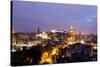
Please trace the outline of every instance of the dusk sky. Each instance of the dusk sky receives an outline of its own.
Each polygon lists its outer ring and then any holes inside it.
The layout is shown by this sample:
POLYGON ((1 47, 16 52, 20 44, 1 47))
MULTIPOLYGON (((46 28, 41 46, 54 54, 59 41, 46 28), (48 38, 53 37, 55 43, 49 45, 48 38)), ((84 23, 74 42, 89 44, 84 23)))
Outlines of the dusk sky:
POLYGON ((89 33, 97 33, 97 6, 91 5, 81 5, 69 4, 65 4, 51 3, 35 2, 30 2, 26 1, 28 2, 22 1, 13 1, 13 8, 12 21, 12 25, 14 26, 12 26, 16 33, 17 32, 36 32, 39 26, 41 32, 42 31, 49 31, 53 29, 58 29, 68 31, 70 27, 70 26, 74 26, 74 27, 77 33, 79 31, 89 33))

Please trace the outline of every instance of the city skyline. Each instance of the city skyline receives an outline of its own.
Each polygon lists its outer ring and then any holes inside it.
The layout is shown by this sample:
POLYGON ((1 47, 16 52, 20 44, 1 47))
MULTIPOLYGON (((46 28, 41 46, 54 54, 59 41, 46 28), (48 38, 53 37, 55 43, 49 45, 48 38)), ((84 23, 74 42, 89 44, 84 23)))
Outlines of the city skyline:
POLYGON ((97 7, 93 5, 84 5, 68 4, 60 4, 50 3, 34 2, 14 1, 13 0, 13 5, 12 12, 13 10, 12 17, 12 28, 17 32, 36 32, 39 26, 41 32, 42 31, 49 31, 53 29, 58 29, 62 30, 67 31, 69 30, 70 26, 74 26, 76 33, 78 33, 80 31, 87 33, 92 33, 97 34, 97 7))

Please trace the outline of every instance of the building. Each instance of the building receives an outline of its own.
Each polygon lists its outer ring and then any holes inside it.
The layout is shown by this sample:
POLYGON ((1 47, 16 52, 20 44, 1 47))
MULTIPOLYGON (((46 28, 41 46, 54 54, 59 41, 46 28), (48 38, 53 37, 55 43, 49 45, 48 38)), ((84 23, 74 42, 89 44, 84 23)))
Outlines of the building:
POLYGON ((12 33, 12 37, 11 40, 12 38, 11 43, 13 46, 16 44, 16 37, 14 33, 12 33))
POLYGON ((41 32, 43 33, 36 34, 36 37, 41 37, 43 39, 50 39, 50 38, 46 32, 41 32))
POLYGON ((68 44, 72 44, 75 43, 75 31, 73 26, 71 26, 69 31, 68 44))

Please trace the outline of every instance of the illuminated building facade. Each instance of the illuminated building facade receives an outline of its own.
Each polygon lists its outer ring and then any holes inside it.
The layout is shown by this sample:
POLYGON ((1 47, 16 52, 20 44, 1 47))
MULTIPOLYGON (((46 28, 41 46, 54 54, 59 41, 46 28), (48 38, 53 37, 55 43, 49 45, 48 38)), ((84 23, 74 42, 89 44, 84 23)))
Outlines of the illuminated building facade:
POLYGON ((15 29, 13 29, 12 32, 12 39, 11 37, 12 41, 11 40, 13 46, 14 45, 16 44, 16 38, 15 33, 15 29))
POLYGON ((69 31, 68 44, 72 44, 75 43, 75 31, 73 27, 74 26, 71 26, 69 31))
POLYGON ((50 39, 50 38, 46 32, 43 32, 39 34, 36 34, 36 37, 41 37, 43 39, 50 39))
POLYGON ((14 34, 12 34, 12 45, 15 45, 16 43, 16 38, 14 34))

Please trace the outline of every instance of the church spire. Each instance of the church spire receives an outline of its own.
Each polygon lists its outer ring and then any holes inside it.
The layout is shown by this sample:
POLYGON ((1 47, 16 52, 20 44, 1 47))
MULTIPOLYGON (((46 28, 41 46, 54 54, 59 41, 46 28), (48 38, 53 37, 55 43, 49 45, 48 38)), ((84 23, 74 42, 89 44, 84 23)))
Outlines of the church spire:
POLYGON ((40 27, 38 27, 37 31, 39 34, 40 30, 40 27))

